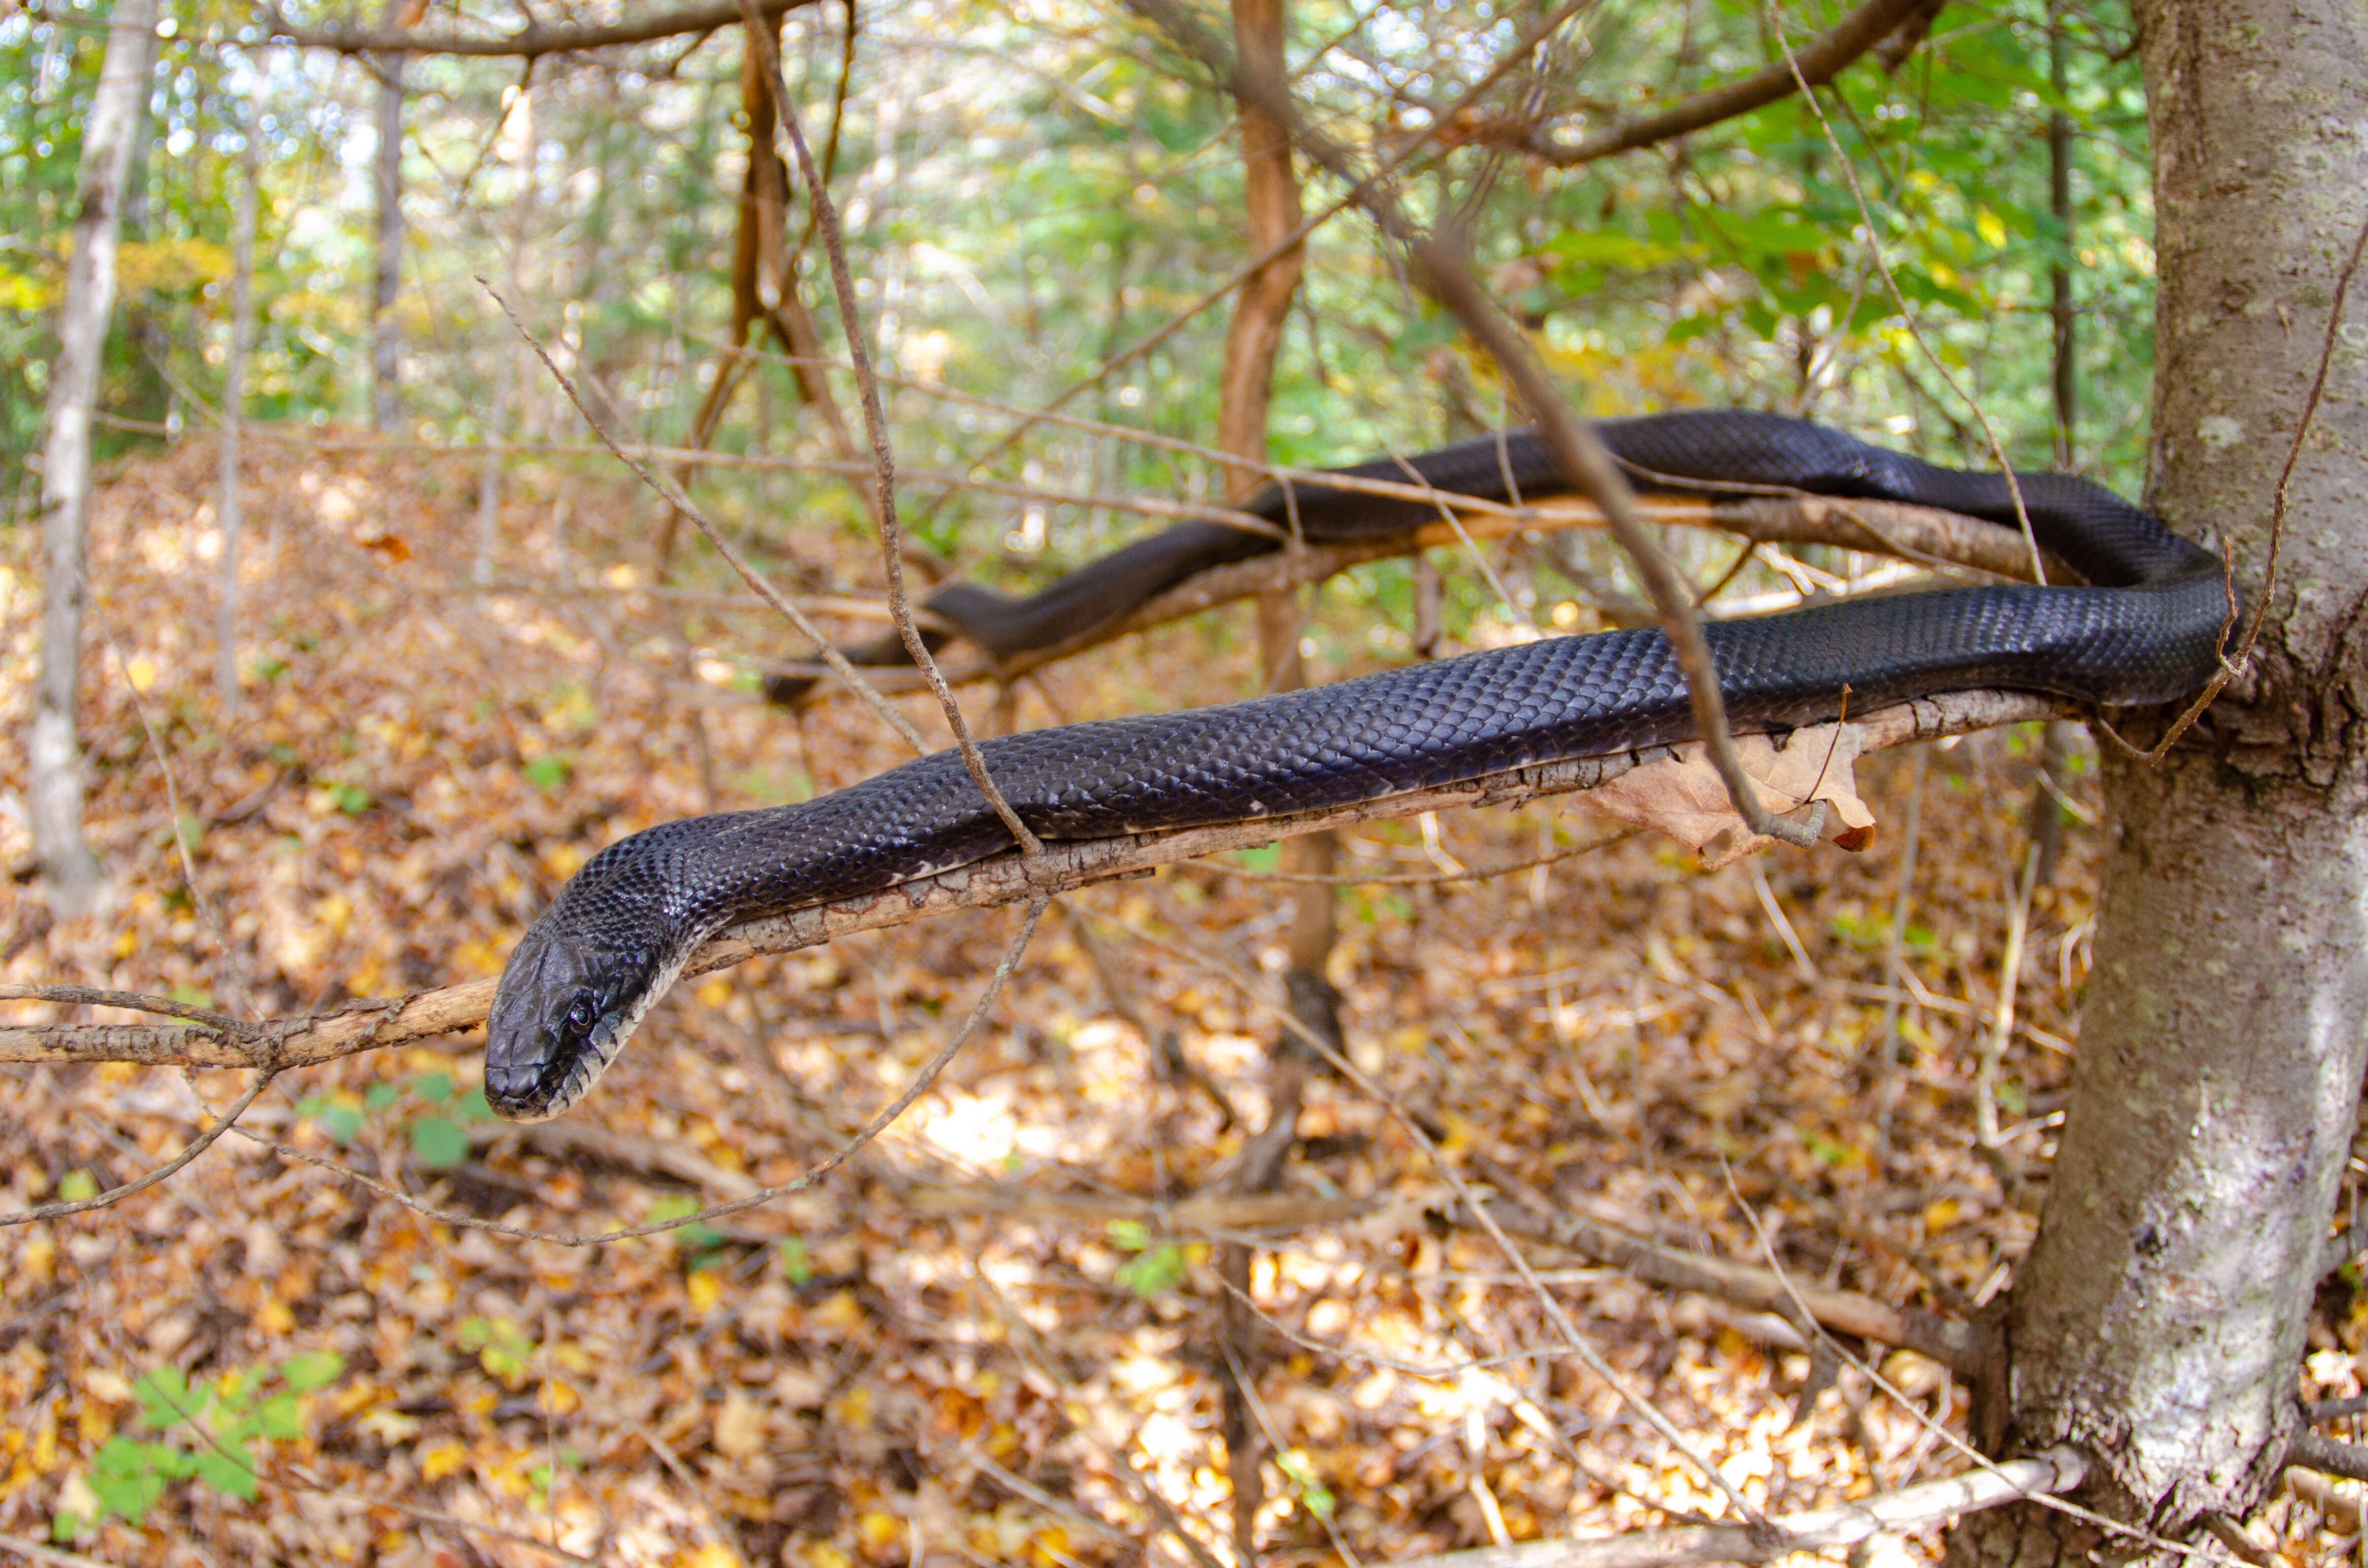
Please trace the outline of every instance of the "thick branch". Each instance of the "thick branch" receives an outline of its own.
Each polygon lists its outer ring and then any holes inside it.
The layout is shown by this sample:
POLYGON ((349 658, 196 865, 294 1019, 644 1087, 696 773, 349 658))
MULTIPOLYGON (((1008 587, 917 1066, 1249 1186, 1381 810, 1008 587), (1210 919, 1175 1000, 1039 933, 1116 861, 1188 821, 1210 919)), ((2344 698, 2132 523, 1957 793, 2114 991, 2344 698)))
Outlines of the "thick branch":
POLYGON ((2286 1458, 2286 1463, 2328 1475, 2368 1482, 2368 1449, 2326 1437, 2305 1427, 2296 1431, 2291 1440, 2286 1458))
MULTIPOLYGON (((720 2, 605 25, 555 26, 534 22, 513 33, 494 37, 472 37, 451 33, 430 34, 398 28, 310 28, 291 25, 273 11, 266 18, 272 40, 347 55, 447 55, 533 59, 551 54, 588 51, 715 30, 742 22, 742 9, 736 0, 720 2)), ((810 4, 814 0, 757 0, 759 12, 769 18, 810 4)))
MULTIPOLYGON (((1505 1232, 1548 1243, 1622 1268, 1647 1284, 1695 1292, 1749 1308, 1783 1312, 1798 1304, 1828 1331, 1911 1350, 1970 1377, 1991 1350, 1972 1325, 1933 1313, 1892 1307, 1865 1295, 1790 1280, 1767 1268, 1723 1261, 1663 1247, 1607 1224, 1567 1212, 1549 1221, 1502 1200, 1487 1203, 1489 1214, 1505 1232)), ((1452 1218, 1467 1225, 1474 1222, 1458 1208, 1452 1218)))
POLYGON ((1660 112, 1610 127, 1568 146, 1536 138, 1524 144, 1524 151, 1561 167, 1581 165, 1681 136, 1751 111, 1794 94, 1803 79, 1812 87, 1824 85, 1905 23, 1925 0, 1869 0, 1831 29, 1792 53, 1799 70, 1780 60, 1724 85, 1698 93, 1660 112))
POLYGON ((1405 1560, 1395 1568, 1667 1568, 1693 1563, 1759 1563, 1796 1552, 1827 1550, 1937 1525, 1957 1516, 2039 1496, 2062 1494, 2076 1489, 2087 1476, 2088 1461, 2072 1449, 2058 1447, 2035 1459, 2015 1460, 1840 1506, 1768 1519, 1763 1526, 1713 1526, 1636 1532, 1598 1540, 1551 1540, 1405 1560))
MULTIPOLYGON (((1639 511, 1655 524, 1719 528, 1761 542, 1828 545, 1939 565, 1960 566, 2010 579, 2030 579, 2029 550, 2018 534, 1984 521, 1920 506, 1806 496, 1752 496, 1718 500, 1647 496, 1639 497, 1639 511)), ((1011 678, 1121 638, 1232 602, 1318 582, 1360 563, 1460 542, 1448 523, 1433 521, 1409 532, 1349 542, 1312 545, 1208 570, 1144 603, 1124 618, 1087 629, 1059 643, 995 661, 983 656, 940 665, 950 684, 1011 678)), ((1578 498, 1558 498, 1523 509, 1496 508, 1461 512, 1463 532, 1475 541, 1525 532, 1604 526, 1601 509, 1578 498)), ((891 669, 870 677, 884 694, 922 689, 920 672, 891 669)), ((769 672, 820 680, 829 672, 817 663, 768 665, 769 672)))
MULTIPOLYGON (((1667 752, 1656 750, 1535 766, 1464 783, 1249 823, 1048 844, 1031 871, 1015 851, 888 890, 743 925, 708 945, 685 971, 697 975, 757 956, 805 949, 853 932, 893 926, 960 909, 986 908, 1150 872, 1159 866, 1370 821, 1461 807, 1508 805, 1598 787, 1667 752)), ((497 981, 489 977, 409 996, 353 1002, 327 1016, 233 1028, 205 1024, 150 1025, 0 1025, 0 1062, 119 1061, 154 1066, 290 1068, 471 1028, 484 1020, 497 981)), ((2046 699, 2021 693, 1980 691, 1944 695, 1879 710, 1861 720, 1863 752, 2048 716, 2056 707, 2046 699)))

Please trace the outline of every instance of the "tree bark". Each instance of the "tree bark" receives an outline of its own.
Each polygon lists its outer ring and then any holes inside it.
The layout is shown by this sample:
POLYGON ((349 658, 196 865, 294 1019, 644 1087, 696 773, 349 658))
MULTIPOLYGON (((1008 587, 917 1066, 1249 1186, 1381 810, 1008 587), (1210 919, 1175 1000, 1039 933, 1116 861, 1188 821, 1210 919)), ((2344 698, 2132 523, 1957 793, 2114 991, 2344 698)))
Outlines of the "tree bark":
POLYGON ((216 662, 217 722, 226 734, 236 715, 240 697, 236 656, 243 516, 240 480, 246 364, 253 331, 252 293, 260 171, 253 142, 242 155, 233 228, 233 269, 218 456, 218 522, 221 537, 216 662))
MULTIPOLYGON (((2104 903, 2072 1091, 2038 1238, 2006 1306, 2009 1404, 1976 1423, 2017 1453, 2067 1440, 2098 1456, 2085 1502, 2176 1538, 2215 1511, 2242 1516, 2275 1480, 2287 1446, 2306 1320, 2359 1106, 2368 992, 2368 811, 2358 718, 2368 700, 2358 621, 2368 600, 2368 534, 2358 526, 2357 499, 2368 479, 2368 405, 2358 399, 2367 307, 2355 290, 2332 324, 2339 279, 2368 215, 2368 150, 2352 129, 2368 118, 2368 12, 2330 0, 2139 0, 2155 166, 2158 288, 2152 503, 2176 528, 2230 547, 2248 593, 2263 580, 2278 478, 2329 344, 2328 383, 2293 473, 2280 581, 2255 662, 2171 758, 2154 767, 2109 752, 2104 903)), ((1968 1522, 1950 1544, 1957 1562, 2078 1560, 2097 1536, 2061 1517, 2021 1507, 1968 1522)))
POLYGON ((74 233, 47 406, 42 479, 44 577, 41 664, 28 742, 28 794, 36 849, 54 915, 72 919, 95 908, 102 884, 97 861, 83 837, 83 778, 76 720, 82 621, 87 596, 85 545, 90 475, 90 430, 102 355, 114 302, 121 203, 155 59, 157 0, 118 0, 98 85, 84 131, 74 233))
MULTIPOLYGON (((1251 274, 1238 290, 1220 373, 1218 448, 1232 456, 1266 462, 1272 374, 1304 264, 1304 247, 1293 245, 1251 274)), ((1228 1358, 1220 1373, 1222 1432, 1227 1453, 1235 1551, 1245 1564, 1258 1562, 1256 1520, 1264 1502, 1259 1443, 1248 1403, 1258 1374, 1258 1323, 1243 1300, 1250 1281, 1250 1249, 1238 1242, 1219 1248, 1218 1271, 1231 1289, 1218 1306, 1228 1358)), ((1243 157, 1247 249, 1257 256, 1295 232, 1303 217, 1288 124, 1250 92, 1237 98, 1237 128, 1243 157)), ((1245 1191, 1270 1187, 1283 1170, 1301 1106, 1310 1053, 1286 1038, 1274 1053, 1268 1123, 1247 1145, 1236 1182, 1245 1191)), ((1320 972, 1333 938, 1333 895, 1322 884, 1302 884, 1297 891, 1287 985, 1294 1014, 1309 1021, 1304 1004, 1329 991, 1320 972)), ((1295 689, 1306 682, 1299 644, 1303 619, 1301 592, 1295 589, 1259 597, 1255 607, 1261 670, 1268 691, 1295 689)), ((1285 70, 1283 0, 1231 0, 1235 57, 1246 79, 1281 83, 1285 70)), ((1321 833, 1285 845, 1284 866, 1304 872, 1328 872, 1334 860, 1332 835, 1321 833)), ((1237 501, 1256 492, 1265 481, 1255 468, 1238 467, 1227 472, 1227 497, 1237 501)), ((1322 1027, 1337 1033, 1329 1006, 1324 1006, 1322 1027)))
MULTIPOLYGON (((404 83, 409 56, 393 54, 374 58, 373 66, 380 78, 374 113, 378 142, 374 165, 376 203, 374 278, 371 312, 372 354, 372 429, 380 435, 394 434, 400 416, 399 396, 402 337, 392 310, 399 294, 404 231, 401 211, 404 83)), ((388 0, 381 27, 406 29, 407 0, 388 0)))
MULTIPOLYGON (((502 485, 502 452, 513 401, 522 402, 528 379, 520 373, 522 349, 506 320, 497 322, 494 384, 484 427, 486 449, 480 463, 477 526, 472 572, 473 580, 481 585, 494 581, 502 485)), ((524 298, 536 194, 538 139, 531 86, 521 87, 510 111, 515 187, 511 198, 509 254, 507 259, 507 282, 514 295, 524 298)))

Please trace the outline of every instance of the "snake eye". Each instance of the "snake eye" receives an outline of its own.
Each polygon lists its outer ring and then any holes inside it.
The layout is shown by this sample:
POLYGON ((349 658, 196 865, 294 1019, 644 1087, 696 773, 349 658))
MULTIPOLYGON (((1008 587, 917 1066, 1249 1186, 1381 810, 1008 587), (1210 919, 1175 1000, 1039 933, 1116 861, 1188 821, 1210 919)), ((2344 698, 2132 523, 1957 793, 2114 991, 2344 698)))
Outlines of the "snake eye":
POLYGON ((579 1042, 588 1038, 598 1019, 597 999, 590 991, 582 991, 576 994, 563 1020, 562 1029, 565 1039, 579 1042))

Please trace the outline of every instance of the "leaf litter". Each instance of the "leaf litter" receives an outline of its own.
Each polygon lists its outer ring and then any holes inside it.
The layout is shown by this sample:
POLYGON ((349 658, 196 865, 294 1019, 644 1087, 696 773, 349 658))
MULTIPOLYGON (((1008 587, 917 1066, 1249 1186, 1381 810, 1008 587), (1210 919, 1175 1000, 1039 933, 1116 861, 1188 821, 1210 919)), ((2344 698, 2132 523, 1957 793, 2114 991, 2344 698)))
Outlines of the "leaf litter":
MULTIPOLYGON (((979 1039, 911 1112, 835 1178, 728 1221, 587 1249, 457 1229, 255 1142, 228 1137, 166 1184, 104 1210, 0 1233, 0 1530, 116 1562, 653 1563, 1123 1562, 1230 1551, 1212 1244, 1225 1175, 1266 1112, 1274 1028, 1235 977, 1278 991, 1296 885, 1196 864, 1072 896, 1073 919, 1047 923, 979 1039)), ((52 926, 38 896, 21 812, 0 812, 0 982, 108 986, 286 1016, 489 975, 560 882, 607 842, 672 816, 802 800, 896 764, 903 748, 852 703, 787 715, 748 697, 755 664, 805 653, 701 559, 654 587, 651 506, 602 470, 529 461, 507 475, 502 580, 472 586, 472 460, 263 442, 249 460, 240 712, 225 726, 212 689, 213 450, 198 440, 104 474, 94 503, 83 705, 90 828, 118 895, 99 918, 52 926)), ((1653 836, 1487 881, 1345 886, 1333 962, 1350 1058, 1413 1115, 1469 1181, 1684 1249, 1904 1305, 1957 1309, 1994 1299, 2035 1232, 1975 1151, 1974 1097, 2038 737, 2006 730, 1933 752, 1897 988, 1887 967, 1908 758, 1858 761, 1876 837, 1862 855, 1785 848, 1716 871, 1653 836)), ((1267 1325, 1250 1370, 1268 1451, 1264 1562, 1372 1561, 1717 1516, 1724 1500, 1583 1369, 1486 1238, 1453 1229, 1441 1180, 1383 1107, 1320 1075, 1279 1193, 1259 1212, 1249 1295, 1267 1325)), ((310 1068, 271 1086, 243 1125, 447 1210, 569 1233, 667 1218, 796 1176, 896 1093, 966 1011, 1012 926, 992 911, 752 961, 677 988, 563 1131, 511 1129, 484 1114, 475 1033, 310 1068)), ((1937 1363, 1868 1346, 1904 1402, 1812 1358, 1792 1324, 1540 1246, 1531 1261, 1584 1330, 1756 1506, 1811 1508, 1958 1470, 1968 1395, 1937 1363)), ((0 1205, 92 1194, 165 1160, 240 1089, 241 1074, 38 1064, 0 1076, 0 1205)), ((2095 843, 2075 828, 2055 884, 2036 892, 1998 1099, 2005 1150, 2042 1202, 2094 924, 2095 843)), ((1024 725, 1252 691, 1254 643, 1237 610, 1166 628, 1050 670, 1014 695, 1024 725)), ((1350 830, 1342 868, 1382 875, 1511 863, 1602 835, 1600 818, 1546 805, 1350 830)), ((869 594, 870 541, 832 523, 788 530, 727 517, 777 582, 813 596, 869 594)), ((39 651, 34 540, 17 529, 0 561, 0 726, 23 733, 39 651)), ((2305 1392, 2356 1395, 2363 1324, 2345 1278, 2314 1323, 2305 1392)), ((2361 1528, 2357 1506, 2322 1495, 2272 1505, 2286 1555, 2316 1562, 2361 1528)), ((1315 626, 1362 650, 1373 612, 1327 592, 1315 626)), ((142 1021, 113 1008, 7 1003, 11 1020, 142 1021)), ((4 750, 0 789, 22 799, 22 757, 4 750)), ((904 699, 912 722, 942 742, 933 703, 904 699)), ((1930 1560, 1936 1534, 1883 1549, 1930 1560)))

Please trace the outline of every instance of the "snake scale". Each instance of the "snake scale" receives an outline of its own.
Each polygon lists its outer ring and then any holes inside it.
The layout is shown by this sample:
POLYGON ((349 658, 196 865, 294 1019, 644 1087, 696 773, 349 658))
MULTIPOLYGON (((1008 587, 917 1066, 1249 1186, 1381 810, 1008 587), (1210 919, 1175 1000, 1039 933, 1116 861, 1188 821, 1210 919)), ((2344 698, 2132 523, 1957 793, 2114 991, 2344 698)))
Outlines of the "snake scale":
MULTIPOLYGON (((1467 781, 1547 761, 1606 755, 1694 738, 1685 685, 1668 642, 1656 629, 1549 638, 1247 701, 1016 733, 983 743, 989 773, 1032 831, 1054 841, 1237 822, 1467 781)), ((734 924, 880 890, 1008 850, 1012 839, 951 751, 930 756, 809 802, 668 822, 610 845, 580 868, 510 955, 489 1019, 484 1088, 492 1108, 514 1120, 554 1117, 579 1100, 702 943, 734 924)), ((2109 705, 2165 703, 2198 689, 2215 669, 2229 604, 2220 560, 2101 486, 2076 477, 2036 472, 2016 476, 2035 539, 2085 579, 2084 586, 1993 585, 1851 600, 1704 627, 1735 730, 1778 732, 1836 717, 1846 684, 1857 710, 1949 691, 2004 687, 2109 705)), ((1941 468, 1804 421, 1744 411, 1693 411, 1599 423, 1596 430, 1645 488, 1683 494, 1691 483, 1782 486, 1821 495, 1924 505, 2017 527, 2014 494, 2003 475, 1941 468)), ((1278 548, 1270 538, 1194 521, 1115 552, 1020 600, 963 584, 939 592, 930 606, 995 653, 1043 645, 1121 613, 1206 566, 1278 548)), ((1438 490, 1504 500, 1568 490, 1543 441, 1525 430, 1338 472, 1404 481, 1408 467, 1438 490)), ((1262 494, 1247 508, 1320 540, 1404 531, 1435 513, 1421 503, 1305 484, 1262 494)))

